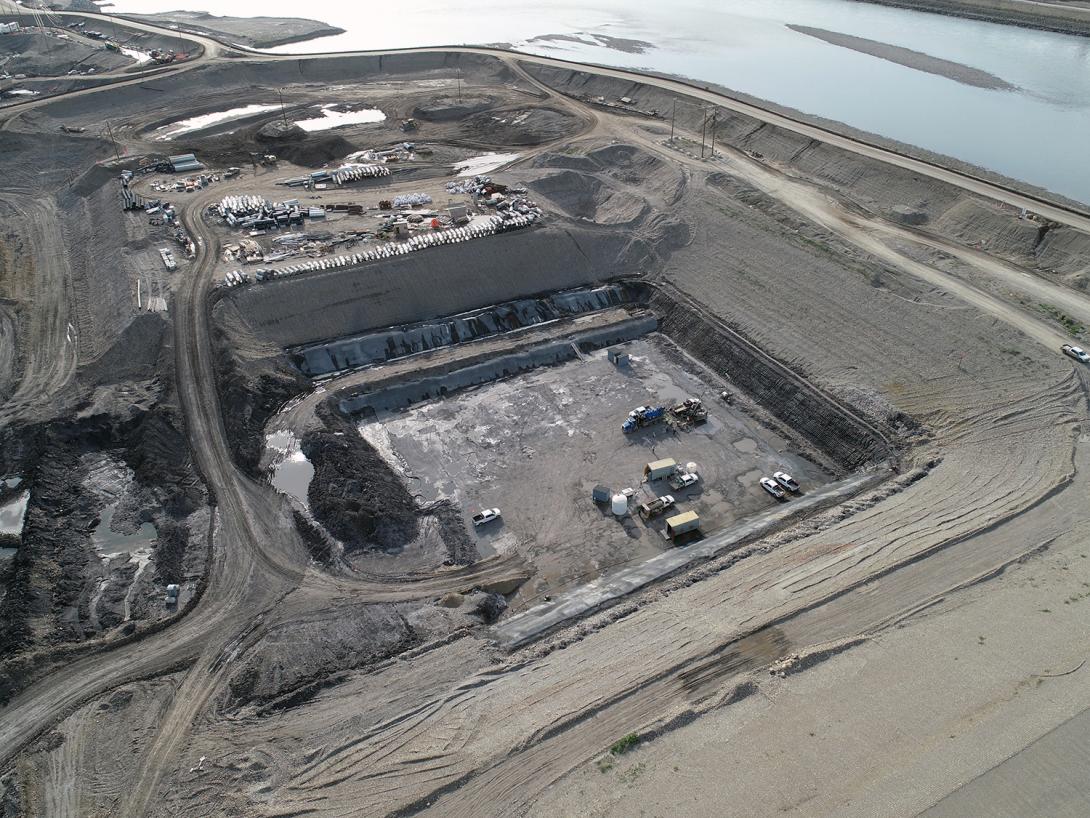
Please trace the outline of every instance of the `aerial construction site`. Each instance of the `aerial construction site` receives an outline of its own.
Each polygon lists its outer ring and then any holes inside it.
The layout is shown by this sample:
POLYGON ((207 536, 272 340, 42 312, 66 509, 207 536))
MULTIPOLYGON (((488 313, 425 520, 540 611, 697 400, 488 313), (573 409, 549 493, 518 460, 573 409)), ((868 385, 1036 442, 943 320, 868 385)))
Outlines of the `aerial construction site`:
POLYGON ((0 816, 816 815, 1084 815, 1090 576, 1087 525, 1090 209, 996 174, 684 81, 481 47, 292 56, 256 52, 237 36, 106 15, 12 11, 0 47, 19 53, 0 89, 0 816))

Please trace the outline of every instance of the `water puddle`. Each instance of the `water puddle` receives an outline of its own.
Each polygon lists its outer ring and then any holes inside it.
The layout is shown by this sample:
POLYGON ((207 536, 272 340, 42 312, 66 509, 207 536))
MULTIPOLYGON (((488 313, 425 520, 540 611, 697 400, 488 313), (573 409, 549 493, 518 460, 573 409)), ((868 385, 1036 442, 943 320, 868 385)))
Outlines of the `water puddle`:
POLYGON ((224 111, 216 112, 193 117, 176 122, 158 129, 155 139, 160 140, 168 140, 178 136, 196 131, 218 124, 278 109, 278 105, 253 104, 224 111))
POLYGON ((743 438, 733 443, 732 446, 739 451, 748 454, 752 454, 756 453, 758 445, 756 440, 749 438, 743 438))
POLYGON ((351 111, 338 111, 335 104, 322 105, 320 117, 298 120, 294 123, 307 132, 323 131, 348 125, 379 122, 386 119, 385 113, 378 109, 366 109, 351 111))
POLYGON ((285 430, 268 435, 266 445, 276 453, 271 466, 271 483, 279 491, 298 500, 304 507, 308 507, 307 497, 310 483, 315 469, 300 449, 300 441, 292 432, 285 430))
MULTIPOLYGON (((27 505, 30 495, 29 491, 24 491, 14 499, 0 507, 0 534, 21 535, 27 505)), ((13 487, 9 479, 8 483, 9 487, 13 487)), ((18 477, 16 481, 14 485, 18 485, 18 477)))
POLYGON ((143 523, 134 534, 123 534, 111 530, 112 520, 117 507, 117 502, 109 505, 103 510, 99 524, 95 528, 91 535, 92 543, 100 555, 105 559, 113 558, 126 554, 132 555, 145 554, 150 559, 151 546, 157 535, 155 527, 150 523, 143 523))

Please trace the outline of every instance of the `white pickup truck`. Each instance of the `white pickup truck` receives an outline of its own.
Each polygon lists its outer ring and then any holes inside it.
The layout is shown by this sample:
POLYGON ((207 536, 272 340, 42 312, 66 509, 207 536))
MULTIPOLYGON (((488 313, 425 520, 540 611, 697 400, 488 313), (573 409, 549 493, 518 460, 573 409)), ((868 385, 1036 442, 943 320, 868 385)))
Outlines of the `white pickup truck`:
POLYGON ((497 508, 485 509, 472 516, 472 522, 475 527, 483 525, 500 518, 502 512, 497 508))
POLYGON ((1090 355, 1080 347, 1069 344, 1064 344, 1061 348, 1062 352, 1072 358, 1084 364, 1090 363, 1090 355))

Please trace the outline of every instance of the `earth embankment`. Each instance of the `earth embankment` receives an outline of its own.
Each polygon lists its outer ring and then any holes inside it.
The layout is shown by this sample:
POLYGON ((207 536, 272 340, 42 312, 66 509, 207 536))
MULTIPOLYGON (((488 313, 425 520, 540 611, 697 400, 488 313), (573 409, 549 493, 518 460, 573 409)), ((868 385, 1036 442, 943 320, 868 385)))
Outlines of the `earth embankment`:
POLYGON ((216 308, 217 320, 238 320, 260 338, 283 349, 374 329, 460 313, 467 310, 538 293, 545 293, 607 279, 627 271, 625 250, 628 243, 624 236, 599 234, 556 226, 546 226, 448 246, 439 253, 428 250, 365 266, 279 280, 230 292, 216 308))

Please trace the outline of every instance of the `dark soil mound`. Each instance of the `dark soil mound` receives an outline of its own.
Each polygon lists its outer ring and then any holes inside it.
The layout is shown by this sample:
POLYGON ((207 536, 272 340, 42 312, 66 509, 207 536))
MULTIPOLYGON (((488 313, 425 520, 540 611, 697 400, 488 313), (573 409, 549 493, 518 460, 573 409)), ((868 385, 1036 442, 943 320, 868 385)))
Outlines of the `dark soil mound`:
POLYGON ((495 103, 495 98, 488 96, 464 96, 459 98, 445 97, 439 97, 414 107, 412 116, 420 120, 439 122, 460 120, 472 114, 478 113, 487 109, 495 103))

